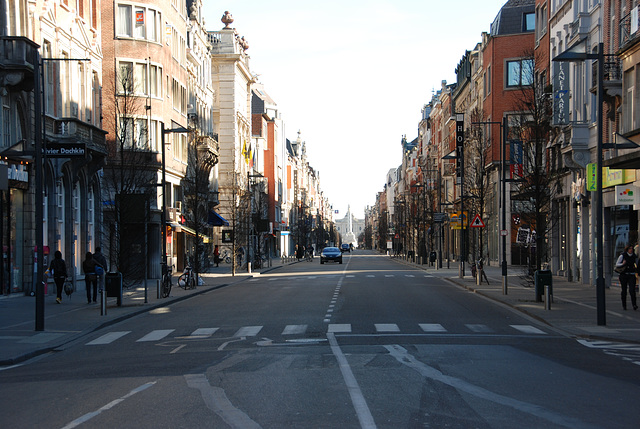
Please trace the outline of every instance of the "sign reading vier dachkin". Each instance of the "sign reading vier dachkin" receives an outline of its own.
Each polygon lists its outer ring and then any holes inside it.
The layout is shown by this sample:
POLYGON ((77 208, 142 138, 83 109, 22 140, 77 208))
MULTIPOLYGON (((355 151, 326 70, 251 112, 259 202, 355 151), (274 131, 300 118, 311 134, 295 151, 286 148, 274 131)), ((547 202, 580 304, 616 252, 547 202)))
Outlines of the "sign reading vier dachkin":
POLYGON ((54 158, 64 158, 80 156, 85 156, 86 148, 86 143, 62 143, 48 142, 46 146, 46 156, 54 158))

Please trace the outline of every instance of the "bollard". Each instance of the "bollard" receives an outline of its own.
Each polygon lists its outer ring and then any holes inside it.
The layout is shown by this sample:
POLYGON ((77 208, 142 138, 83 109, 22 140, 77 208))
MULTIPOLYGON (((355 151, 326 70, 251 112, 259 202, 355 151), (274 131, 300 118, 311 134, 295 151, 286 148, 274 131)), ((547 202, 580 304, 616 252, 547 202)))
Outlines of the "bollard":
POLYGON ((476 272, 476 285, 479 286, 481 285, 482 277, 482 272, 480 267, 477 267, 476 272))
POLYGON ((250 262, 248 262, 247 265, 248 272, 249 274, 252 273, 252 263, 250 262))
POLYGON ((101 300, 101 316, 103 316, 107 314, 106 301, 106 292, 104 282, 104 278, 103 276, 99 276, 101 300))
POLYGON ((550 310, 551 308, 551 300, 550 287, 549 285, 545 285, 545 310, 550 310))
POLYGON ((160 299, 160 280, 157 280, 157 299, 160 299))

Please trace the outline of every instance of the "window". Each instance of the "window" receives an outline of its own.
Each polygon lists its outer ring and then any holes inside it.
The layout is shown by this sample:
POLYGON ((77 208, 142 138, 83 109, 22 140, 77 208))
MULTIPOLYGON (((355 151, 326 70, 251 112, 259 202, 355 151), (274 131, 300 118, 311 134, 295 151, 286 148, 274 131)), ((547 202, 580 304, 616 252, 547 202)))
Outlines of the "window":
POLYGON ((530 32, 535 30, 535 13, 525 13, 523 17, 523 31, 526 32, 530 32))
POLYGON ((119 62, 119 69, 118 84, 119 92, 124 93, 132 93, 134 88, 133 81, 133 62, 119 62))
POLYGON ((134 77, 134 89, 135 93, 148 94, 147 83, 147 63, 136 63, 134 68, 135 72, 134 77))
MULTIPOLYGON (((45 80, 45 103, 45 110, 46 114, 53 115, 54 113, 54 66, 52 62, 48 61, 43 61, 44 72, 45 80)), ((43 58, 52 58, 52 50, 51 43, 45 40, 43 43, 43 58)))
POLYGON ((132 11, 131 6, 127 5, 118 5, 118 13, 116 23, 116 36, 124 36, 131 37, 133 36, 132 29, 132 11))
POLYGON ((151 64, 150 69, 149 77, 150 91, 150 96, 161 97, 161 81, 162 69, 159 67, 151 64))
POLYGON ((2 146, 7 147, 11 146, 11 112, 9 98, 7 95, 2 98, 2 146))
POLYGON ((515 87, 531 85, 533 82, 534 63, 533 59, 522 59, 524 60, 507 61, 507 87, 515 87))
POLYGON ((138 6, 126 5, 122 4, 117 6, 116 29, 116 36, 148 40, 154 42, 161 43, 161 33, 160 31, 162 19, 161 13, 154 9, 149 8, 143 5, 138 6))
POLYGON ((634 84, 635 81, 634 76, 634 69, 630 69, 624 72, 623 83, 623 92, 624 96, 623 101, 623 128, 624 132, 631 132, 635 127, 634 120, 634 95, 635 91, 634 84))

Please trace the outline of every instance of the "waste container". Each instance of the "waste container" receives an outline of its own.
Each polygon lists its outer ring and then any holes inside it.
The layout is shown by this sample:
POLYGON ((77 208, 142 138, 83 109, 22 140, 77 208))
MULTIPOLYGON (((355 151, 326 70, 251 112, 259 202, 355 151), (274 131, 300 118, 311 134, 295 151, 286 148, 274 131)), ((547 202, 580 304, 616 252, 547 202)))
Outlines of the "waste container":
POLYGON ((552 274, 551 270, 536 270, 534 274, 535 292, 536 302, 542 302, 542 297, 544 294, 544 287, 547 286, 549 287, 549 295, 551 296, 553 295, 552 280, 552 274))
POLYGON ((116 273, 105 273, 105 290, 108 297, 117 297, 117 306, 122 306, 122 301, 123 291, 122 274, 118 272, 116 273))

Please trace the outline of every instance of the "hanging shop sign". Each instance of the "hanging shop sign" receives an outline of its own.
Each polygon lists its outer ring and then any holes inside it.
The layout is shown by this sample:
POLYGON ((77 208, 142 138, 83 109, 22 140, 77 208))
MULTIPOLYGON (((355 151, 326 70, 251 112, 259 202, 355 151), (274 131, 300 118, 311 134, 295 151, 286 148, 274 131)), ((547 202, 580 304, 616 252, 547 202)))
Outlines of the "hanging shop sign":
POLYGON ((86 150, 86 143, 62 143, 48 142, 46 148, 46 156, 52 158, 65 158, 81 156, 84 157, 86 150))
POLYGON ((640 188, 632 185, 620 185, 615 187, 615 205, 631 205, 640 204, 640 188))

